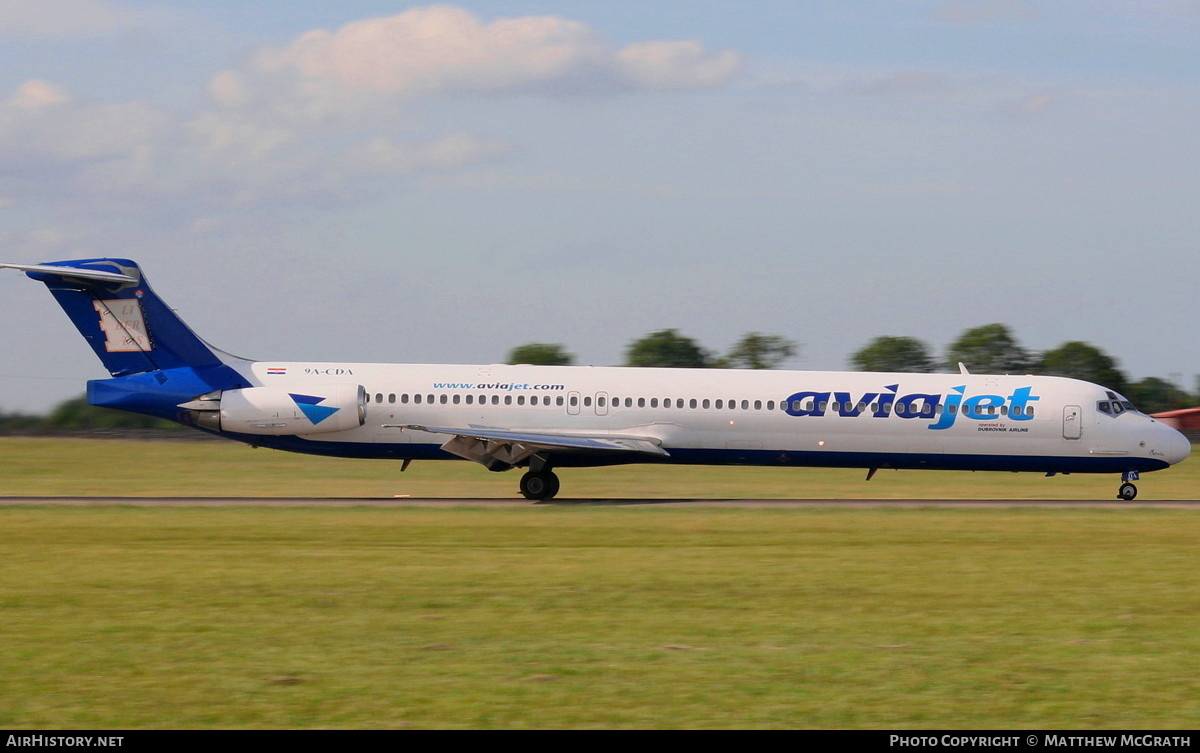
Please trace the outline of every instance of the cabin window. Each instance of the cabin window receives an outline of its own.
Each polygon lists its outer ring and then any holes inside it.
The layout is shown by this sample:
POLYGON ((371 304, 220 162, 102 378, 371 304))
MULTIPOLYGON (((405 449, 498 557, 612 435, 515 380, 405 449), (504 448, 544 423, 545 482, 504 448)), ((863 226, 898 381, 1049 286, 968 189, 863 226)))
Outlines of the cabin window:
POLYGON ((422 395, 420 394, 415 394, 414 397, 414 403, 417 404, 421 404, 422 402, 422 395))
POLYGON ((693 409, 697 408, 697 400, 694 398, 689 400, 689 406, 692 410, 693 409))
POLYGON ((525 396, 522 395, 517 397, 517 405, 524 405, 525 403, 525 396))
POLYGON ((723 409, 724 405, 724 401, 720 399, 716 399, 714 404, 714 408, 720 410, 718 409, 723 409))
POLYGON ((658 408, 658 404, 659 402, 657 398, 651 398, 650 401, 650 407, 653 408, 658 408))
POLYGON ((605 397, 601 396, 597 396, 597 407, 605 407, 605 397))
POLYGON ((638 398, 637 405, 637 407, 641 408, 645 408, 646 406, 646 400, 643 396, 643 398, 638 398))
POLYGON ((775 405, 773 400, 771 401, 767 401, 766 405, 766 409, 769 410, 773 410, 775 409, 775 405))
POLYGON ((512 396, 510 395, 505 395, 504 398, 504 403, 507 407, 512 405, 512 396))
MULTIPOLYGON (((556 405, 560 407, 564 405, 564 399, 562 396, 558 396, 557 398, 556 396, 556 405)), ((573 401, 572 404, 574 404, 573 401)))
POLYGON ((684 399, 680 398, 678 398, 675 403, 675 407, 681 410, 684 406, 684 399))
POLYGON ((498 395, 492 395, 491 398, 491 404, 494 405, 499 405, 500 400, 498 395))
POLYGON ((457 394, 455 394, 452 398, 452 402, 456 405, 460 404, 461 396, 457 394))
POLYGON ((439 403, 444 405, 447 404, 448 400, 448 396, 444 394, 443 394, 439 396, 439 403))
POLYGON ((757 410, 762 410, 762 401, 760 400, 755 400, 754 403, 754 410, 759 411, 757 410))
POLYGON ((571 407, 576 407, 578 404, 578 397, 576 396, 572 396, 570 397, 570 401, 569 403, 571 407))
POLYGON ((708 399, 703 399, 701 405, 702 409, 709 409, 710 407, 710 400, 708 399))
POLYGON ((465 396, 465 402, 468 406, 473 404, 474 396, 470 394, 469 394, 465 396))
POLYGON ((583 398, 583 407, 590 407, 592 404, 592 399, 589 395, 583 398))

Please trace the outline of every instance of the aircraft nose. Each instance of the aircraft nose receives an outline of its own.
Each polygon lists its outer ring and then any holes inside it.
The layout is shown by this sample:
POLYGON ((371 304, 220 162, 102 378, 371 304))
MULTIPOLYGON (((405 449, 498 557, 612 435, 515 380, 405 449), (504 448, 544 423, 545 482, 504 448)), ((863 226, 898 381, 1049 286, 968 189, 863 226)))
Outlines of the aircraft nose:
POLYGON ((1178 463, 1187 458, 1191 451, 1192 446, 1190 440, 1180 432, 1170 427, 1162 426, 1166 431, 1167 436, 1164 437, 1162 442, 1167 462, 1172 465, 1178 463))

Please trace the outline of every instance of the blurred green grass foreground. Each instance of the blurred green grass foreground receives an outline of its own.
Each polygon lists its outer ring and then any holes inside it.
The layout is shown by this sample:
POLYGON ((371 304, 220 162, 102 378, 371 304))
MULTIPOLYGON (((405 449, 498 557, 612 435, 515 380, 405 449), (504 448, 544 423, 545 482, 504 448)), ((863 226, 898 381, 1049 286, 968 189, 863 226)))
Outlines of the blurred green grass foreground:
MULTIPOLYGON (((455 503, 437 507, 25 507, 0 503, 0 724, 10 728, 948 728, 1193 729, 1200 725, 1200 515, 1191 509, 840 507, 726 509, 683 505, 524 505, 491 507, 455 503)), ((473 472, 482 485, 469 488, 466 475, 408 479, 394 464, 325 460, 205 443, 114 443, 115 449, 3 443, 4 494, 300 494, 387 497, 400 493, 514 497, 514 474, 491 474, 467 464, 440 464, 473 472)), ((829 472, 796 468, 785 487, 774 475, 684 476, 667 467, 619 480, 563 473, 571 496, 615 497, 636 489, 670 498, 700 497, 704 480, 728 496, 814 496, 803 483, 829 472)), ((868 485, 857 472, 843 482, 872 488, 885 479, 945 475, 950 486, 930 493, 949 497, 985 474, 881 474, 868 485)), ((1024 476, 994 474, 993 495, 1009 498, 1024 476)), ((1189 466, 1146 476, 1146 497, 1189 466)), ((1087 477, 1030 478, 1042 490, 1087 477)))

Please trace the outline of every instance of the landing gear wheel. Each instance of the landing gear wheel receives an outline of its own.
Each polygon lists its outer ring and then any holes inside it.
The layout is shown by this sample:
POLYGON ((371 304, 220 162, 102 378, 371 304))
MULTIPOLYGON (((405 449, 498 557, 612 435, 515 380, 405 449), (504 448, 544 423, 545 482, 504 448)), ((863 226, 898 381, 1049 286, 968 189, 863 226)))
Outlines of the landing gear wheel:
POLYGON ((560 486, 559 478, 551 471, 534 472, 530 471, 523 475, 520 482, 520 492, 527 500, 546 500, 551 499, 558 493, 560 486))
POLYGON ((1137 494, 1137 489, 1134 484, 1126 482, 1120 486, 1118 494, 1118 499, 1126 501, 1133 500, 1137 494))

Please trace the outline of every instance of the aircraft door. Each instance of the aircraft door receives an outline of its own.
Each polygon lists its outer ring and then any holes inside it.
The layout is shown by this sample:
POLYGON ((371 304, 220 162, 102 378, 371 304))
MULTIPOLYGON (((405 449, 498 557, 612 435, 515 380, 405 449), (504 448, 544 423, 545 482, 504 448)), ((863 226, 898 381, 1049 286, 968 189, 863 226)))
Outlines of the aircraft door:
POLYGON ((1071 440, 1076 440, 1081 438, 1082 424, 1082 412, 1080 406, 1070 405, 1064 406, 1063 417, 1063 438, 1071 440))
POLYGON ((580 393, 576 391, 572 391, 568 393, 567 406, 567 413, 570 415, 579 415, 580 411, 580 393))
POLYGON ((608 415, 608 392, 598 392, 596 395, 595 410, 597 415, 608 415))

